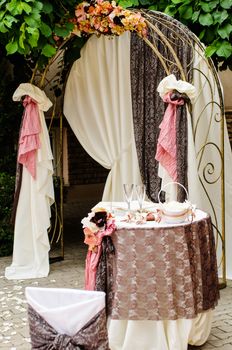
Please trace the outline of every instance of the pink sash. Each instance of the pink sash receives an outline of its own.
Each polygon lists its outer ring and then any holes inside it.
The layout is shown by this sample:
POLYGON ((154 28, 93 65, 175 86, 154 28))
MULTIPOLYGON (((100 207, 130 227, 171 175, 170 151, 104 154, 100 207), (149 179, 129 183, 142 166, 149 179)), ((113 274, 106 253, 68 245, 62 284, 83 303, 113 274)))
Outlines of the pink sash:
POLYGON ((102 251, 102 245, 101 247, 102 240, 104 236, 110 235, 115 231, 116 227, 114 220, 111 221, 108 221, 107 226, 107 227, 104 231, 100 231, 100 229, 97 233, 93 233, 87 228, 85 228, 84 231, 86 237, 85 239, 85 243, 88 244, 92 245, 94 242, 94 248, 90 250, 89 248, 86 259, 85 274, 85 289, 88 290, 95 290, 96 276, 97 268, 98 264, 102 251))
POLYGON ((157 149, 155 159, 160 162, 160 163, 167 171, 170 176, 173 180, 173 181, 177 181, 177 170, 176 147, 176 118, 177 106, 184 105, 185 101, 181 98, 176 100, 171 100, 171 96, 173 92, 168 92, 163 98, 164 103, 165 102, 169 104, 166 110, 162 121, 159 127, 160 128, 160 132, 157 145, 157 149))
POLYGON ((37 102, 30 97, 26 96, 23 102, 24 107, 25 107, 22 127, 19 140, 18 162, 24 165, 28 170, 31 174, 35 180, 36 174, 36 152, 39 147, 40 149, 40 143, 39 134, 41 130, 40 122, 39 113, 37 102))

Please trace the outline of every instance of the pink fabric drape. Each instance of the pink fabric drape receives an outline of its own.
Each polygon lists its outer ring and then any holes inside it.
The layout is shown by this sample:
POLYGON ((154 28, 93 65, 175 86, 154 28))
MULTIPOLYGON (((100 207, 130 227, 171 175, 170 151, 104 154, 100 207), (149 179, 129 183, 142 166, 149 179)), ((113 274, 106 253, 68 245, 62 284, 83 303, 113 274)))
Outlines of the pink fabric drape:
POLYGON ((37 102, 30 97, 26 96, 23 102, 23 106, 25 107, 23 121, 19 141, 18 162, 24 165, 28 170, 35 180, 36 174, 36 152, 39 147, 40 149, 40 143, 39 134, 41 131, 41 127, 40 123, 39 112, 37 102))
MULTIPOLYGON (((116 227, 114 220, 112 220, 107 222, 107 228, 103 231, 98 231, 97 233, 93 234, 94 236, 95 249, 91 250, 88 250, 86 259, 85 274, 85 289, 88 290, 95 290, 96 279, 96 275, 98 263, 102 252, 102 245, 101 247, 102 240, 104 236, 109 236, 115 231, 116 227)), ((88 235, 89 230, 84 229, 85 234, 87 233, 88 235)), ((88 240, 86 238, 85 243, 89 244, 88 243, 88 240)), ((93 242, 93 238, 90 238, 91 243, 93 242)))
POLYGON ((185 101, 181 98, 172 101, 171 96, 173 92, 168 92, 163 98, 164 103, 165 102, 169 104, 166 110, 162 121, 159 127, 160 128, 160 132, 157 145, 157 149, 155 159, 160 162, 160 163, 167 171, 170 176, 173 180, 173 181, 177 181, 177 170, 176 147, 176 118, 177 106, 184 105, 185 101))

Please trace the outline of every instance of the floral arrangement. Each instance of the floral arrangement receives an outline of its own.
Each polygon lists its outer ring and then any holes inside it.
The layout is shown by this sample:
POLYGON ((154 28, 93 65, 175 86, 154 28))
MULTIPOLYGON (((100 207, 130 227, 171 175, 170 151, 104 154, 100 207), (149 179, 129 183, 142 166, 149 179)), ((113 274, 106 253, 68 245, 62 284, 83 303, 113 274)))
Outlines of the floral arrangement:
POLYGON ((85 237, 84 243, 88 245, 90 251, 97 253, 98 249, 98 246, 100 246, 102 241, 102 238, 107 235, 111 235, 114 230, 116 229, 115 220, 111 214, 106 209, 97 207, 97 208, 92 209, 92 210, 88 215, 88 217, 83 218, 81 222, 83 226, 85 237))
POLYGON ((110 2, 110 1, 97 0, 88 2, 85 1, 77 5, 75 12, 75 17, 72 21, 75 25, 73 33, 79 35, 101 34, 110 35, 120 35, 127 31, 137 32, 140 36, 146 36, 147 31, 147 27, 144 19, 140 13, 124 9, 120 6, 116 5, 115 1, 110 2))

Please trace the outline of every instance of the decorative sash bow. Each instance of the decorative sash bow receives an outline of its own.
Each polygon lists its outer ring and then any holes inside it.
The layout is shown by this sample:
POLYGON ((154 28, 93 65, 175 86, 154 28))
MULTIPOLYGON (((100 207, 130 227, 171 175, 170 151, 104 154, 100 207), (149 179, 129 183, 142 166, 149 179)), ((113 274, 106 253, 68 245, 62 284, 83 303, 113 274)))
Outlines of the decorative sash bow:
POLYGON ((94 233, 88 228, 84 228, 85 239, 85 243, 89 245, 89 249, 87 253, 86 259, 85 276, 85 289, 88 290, 95 290, 96 278, 97 269, 100 257, 101 257, 102 251, 102 241, 103 237, 108 236, 109 236, 114 232, 116 228, 115 221, 113 220, 108 220, 106 229, 104 230, 99 230, 98 232, 94 233))
POLYGON ((52 326, 48 324, 44 318, 40 315, 28 304, 29 329, 30 327, 31 345, 33 350, 37 349, 44 350, 54 349, 55 350, 79 350, 83 349, 94 350, 109 350, 108 342, 108 338, 106 326, 106 318, 105 309, 103 309, 99 312, 79 331, 73 336, 71 336, 64 334, 59 334, 52 326))
POLYGON ((24 165, 28 170, 31 174, 35 180, 36 174, 36 152, 39 147, 40 149, 40 143, 39 134, 41 131, 39 112, 37 102, 30 97, 26 96, 23 102, 24 108, 25 106, 22 126, 19 141, 18 162, 24 165))
POLYGON ((194 99, 196 91, 195 92, 195 87, 191 84, 181 80, 177 81, 175 75, 169 75, 161 81, 157 89, 160 95, 164 102, 168 103, 168 106, 166 110, 162 121, 160 125, 160 132, 157 145, 157 149, 155 159, 160 162, 160 163, 175 183, 177 180, 177 163, 176 140, 176 127, 177 107, 183 105, 187 102, 194 99))
POLYGON ((169 92, 163 97, 163 101, 169 104, 165 112, 163 120, 160 125, 160 132, 158 140, 157 149, 155 159, 160 162, 161 165, 166 169, 173 181, 177 181, 177 170, 176 147, 176 124, 177 106, 184 105, 185 102, 183 98, 172 99, 173 92, 169 92))

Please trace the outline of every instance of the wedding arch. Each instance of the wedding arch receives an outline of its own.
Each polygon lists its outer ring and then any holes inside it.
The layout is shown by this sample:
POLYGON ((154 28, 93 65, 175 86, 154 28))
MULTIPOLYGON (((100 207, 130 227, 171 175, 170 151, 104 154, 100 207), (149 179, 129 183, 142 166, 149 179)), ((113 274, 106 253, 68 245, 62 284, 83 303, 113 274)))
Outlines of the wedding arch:
MULTIPOLYGON (((181 23, 163 13, 141 10, 137 12, 128 11, 124 16, 126 29, 122 31, 122 23, 118 22, 122 15, 115 4, 113 16, 118 19, 105 35, 99 35, 99 24, 94 17, 93 27, 89 26, 89 16, 84 17, 87 10, 80 6, 78 15, 82 22, 76 29, 91 34, 82 49, 80 59, 74 62, 64 88, 64 108, 60 115, 61 142, 63 113, 82 146, 99 163, 110 170, 102 200, 109 201, 122 199, 122 182, 146 183, 148 198, 157 202, 157 195, 161 185, 168 181, 168 174, 158 172, 158 163, 155 159, 159 128, 166 107, 157 91, 158 84, 166 77, 171 76, 176 81, 188 82, 194 85, 196 90, 195 100, 186 103, 177 116, 177 180, 188 189, 190 201, 210 213, 215 231, 218 253, 218 263, 222 280, 222 285, 226 283, 226 267, 228 276, 232 276, 232 267, 229 261, 225 262, 225 244, 228 250, 232 249, 232 238, 229 231, 231 220, 229 205, 232 196, 231 169, 231 154, 224 115, 223 95, 217 73, 212 61, 204 57, 204 47, 196 36, 181 23)), ((63 243, 63 225, 62 202, 63 184, 60 180, 60 202, 57 208, 58 238, 63 243)), ((52 61, 62 58, 65 49, 64 45, 52 61)), ((17 271, 17 262, 14 258, 18 254, 15 246, 13 260, 13 269, 17 271)), ((49 65, 42 76, 41 87, 49 69, 49 65)), ((46 253, 49 249, 47 242, 43 242, 46 253)), ((174 83, 169 90, 176 90, 174 83)), ((35 75, 30 83, 37 81, 35 75)), ((49 228, 46 221, 45 232, 49 228)), ((23 95, 25 91, 20 93, 18 99, 23 95)), ((107 23, 103 30, 109 27, 107 23)))

